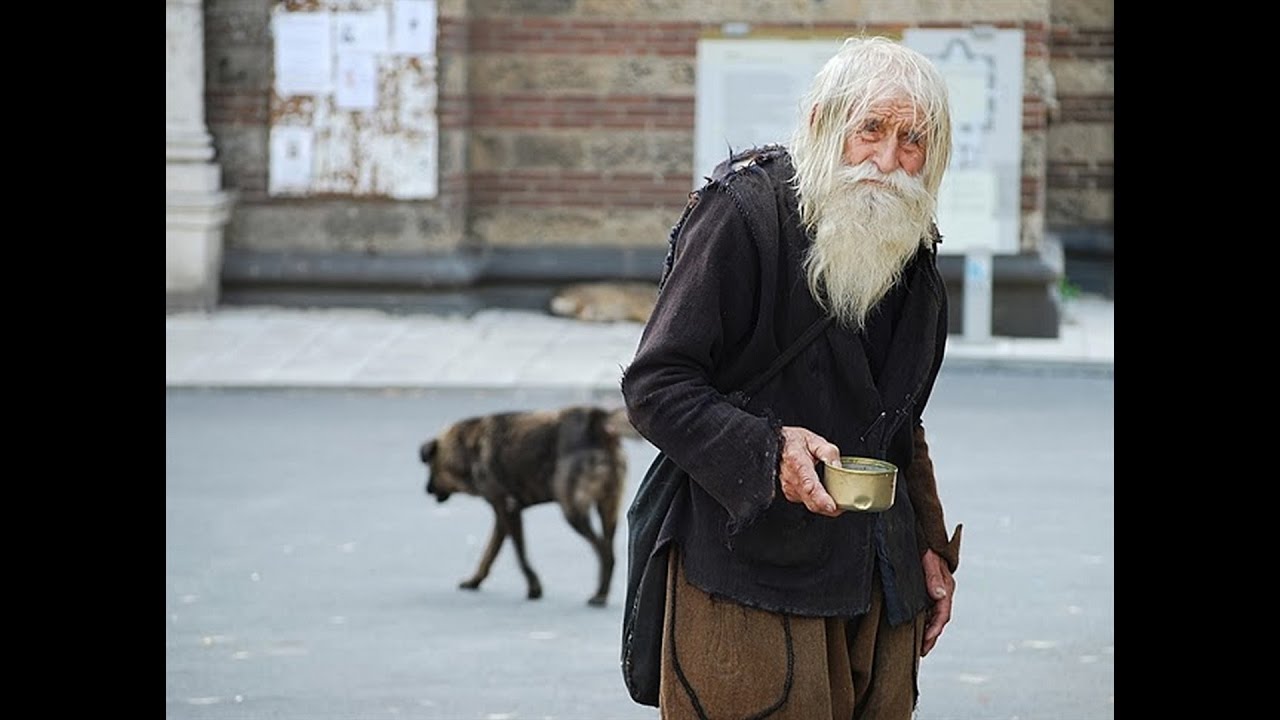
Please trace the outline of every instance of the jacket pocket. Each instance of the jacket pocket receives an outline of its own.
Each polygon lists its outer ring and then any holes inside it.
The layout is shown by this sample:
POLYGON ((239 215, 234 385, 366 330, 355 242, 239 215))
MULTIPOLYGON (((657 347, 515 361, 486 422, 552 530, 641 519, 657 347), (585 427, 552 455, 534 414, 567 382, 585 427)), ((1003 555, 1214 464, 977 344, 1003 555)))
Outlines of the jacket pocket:
POLYGON ((800 503, 792 503, 779 495, 759 518, 730 539, 730 548, 734 555, 747 562, 784 567, 817 567, 825 563, 832 549, 834 524, 830 519, 812 513, 800 503))

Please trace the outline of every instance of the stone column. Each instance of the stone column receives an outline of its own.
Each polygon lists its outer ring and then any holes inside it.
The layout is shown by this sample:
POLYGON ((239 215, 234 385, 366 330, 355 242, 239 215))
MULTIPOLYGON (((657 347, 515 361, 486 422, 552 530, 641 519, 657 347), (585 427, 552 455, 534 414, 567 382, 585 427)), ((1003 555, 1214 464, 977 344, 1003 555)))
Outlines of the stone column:
POLYGON ((212 139, 206 128, 204 106, 204 59, 202 0, 166 0, 167 19, 166 96, 166 268, 167 310, 212 309, 218 304, 224 227, 229 215, 231 196, 220 190, 221 180, 220 168, 214 161, 212 139))

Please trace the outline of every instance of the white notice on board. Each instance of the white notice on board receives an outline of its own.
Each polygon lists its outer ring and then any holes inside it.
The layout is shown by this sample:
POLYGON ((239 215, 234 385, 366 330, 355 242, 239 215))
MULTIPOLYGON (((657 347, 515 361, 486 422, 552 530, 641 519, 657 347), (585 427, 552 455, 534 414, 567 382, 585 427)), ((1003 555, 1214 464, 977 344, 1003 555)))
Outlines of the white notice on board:
POLYGON ((814 75, 841 46, 840 39, 789 40, 785 39, 731 39, 710 38, 698 40, 697 57, 693 188, 698 187, 729 154, 756 145, 787 142, 804 113, 801 107, 802 97, 814 75))
POLYGON ((388 22, 386 10, 384 8, 365 12, 339 12, 334 14, 335 43, 338 53, 353 51, 373 53, 385 53, 388 48, 388 22))
POLYGON ((396 162, 388 168, 391 177, 391 186, 387 194, 397 199, 420 199, 436 197, 438 191, 437 184, 438 169, 436 155, 437 138, 434 133, 426 137, 406 137, 393 139, 392 145, 396 162))
POLYGON ((396 0, 393 11, 392 52, 402 54, 434 54, 435 44, 437 17, 437 10, 435 0, 396 0))
POLYGON ((275 15, 273 25, 275 45, 274 54, 275 84, 276 92, 281 96, 327 94, 331 89, 331 41, 330 12, 304 13, 284 12, 275 15))
POLYGON ((302 194, 309 190, 311 182, 314 135, 312 128, 293 126, 275 126, 270 130, 269 151, 270 156, 269 175, 269 193, 273 195, 280 194, 302 194))
POLYGON ((377 106, 377 67, 376 58, 372 54, 352 52, 338 54, 337 61, 335 101, 337 108, 351 110, 371 110, 377 106))
POLYGON ((997 212, 997 176, 993 171, 986 169, 960 169, 952 168, 945 173, 939 192, 937 212, 939 229, 945 247, 948 239, 953 240, 952 245, 969 249, 992 251, 998 247, 1000 229, 997 212))

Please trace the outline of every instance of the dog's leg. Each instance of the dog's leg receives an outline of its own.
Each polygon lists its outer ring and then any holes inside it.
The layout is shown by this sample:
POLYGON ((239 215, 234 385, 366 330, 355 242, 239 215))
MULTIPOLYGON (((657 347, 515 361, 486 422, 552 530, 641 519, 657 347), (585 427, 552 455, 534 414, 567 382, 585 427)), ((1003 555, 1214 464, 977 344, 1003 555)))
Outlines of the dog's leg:
POLYGON ((597 511, 601 520, 602 533, 599 541, 598 550, 601 564, 599 586, 596 596, 593 600, 592 604, 604 605, 608 594, 615 563, 613 548, 613 541, 617 525, 620 502, 620 495, 616 491, 608 494, 597 503, 597 511), (595 598, 599 598, 599 603, 594 602, 595 598))
POLYGON ((494 525, 487 545, 478 568, 471 578, 460 583, 459 588, 464 589, 477 589, 490 572, 491 566, 499 551, 507 535, 506 525, 501 512, 494 508, 495 516, 494 525))
POLYGON ((523 535, 522 525, 521 510, 517 508, 507 510, 505 514, 508 530, 514 542, 520 566, 526 578, 528 585, 527 599, 539 599, 542 595, 542 588, 538 577, 527 560, 523 535))
POLYGON ((600 519, 602 530, 599 547, 601 567, 599 588, 597 594, 602 606, 608 593, 615 564, 614 551, 614 538, 622 502, 622 495, 627 475, 627 459, 624 451, 619 447, 615 447, 608 460, 606 474, 608 479, 604 485, 604 490, 595 504, 600 519))
POLYGON ((597 590, 588 600, 589 605, 598 607, 606 605, 614 567, 613 538, 617 523, 617 512, 626 471, 625 456, 616 446, 613 451, 597 450, 578 452, 562 457, 557 465, 553 485, 556 490, 556 497, 567 523, 590 544, 597 556, 599 567, 597 590), (589 519, 593 504, 598 509, 601 519, 601 534, 596 533, 589 519))
POLYGON ((598 557, 599 565, 599 579, 596 593, 588 600, 588 604, 594 606, 605 606, 607 599, 607 595, 614 562, 611 543, 607 542, 605 538, 596 534, 591 524, 588 512, 576 508, 570 509, 566 508, 564 513, 566 520, 571 527, 589 542, 598 557))

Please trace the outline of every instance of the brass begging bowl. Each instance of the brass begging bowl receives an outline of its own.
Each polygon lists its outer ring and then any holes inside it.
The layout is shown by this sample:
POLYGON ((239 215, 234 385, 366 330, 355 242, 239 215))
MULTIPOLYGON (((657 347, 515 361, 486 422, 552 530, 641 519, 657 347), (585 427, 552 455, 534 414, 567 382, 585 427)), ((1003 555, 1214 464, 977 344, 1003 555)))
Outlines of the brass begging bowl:
POLYGON ((824 486, 839 508, 846 510, 869 512, 883 511, 891 507, 894 501, 898 469, 893 463, 877 459, 854 456, 842 456, 839 465, 829 462, 825 463, 822 480, 824 486))

